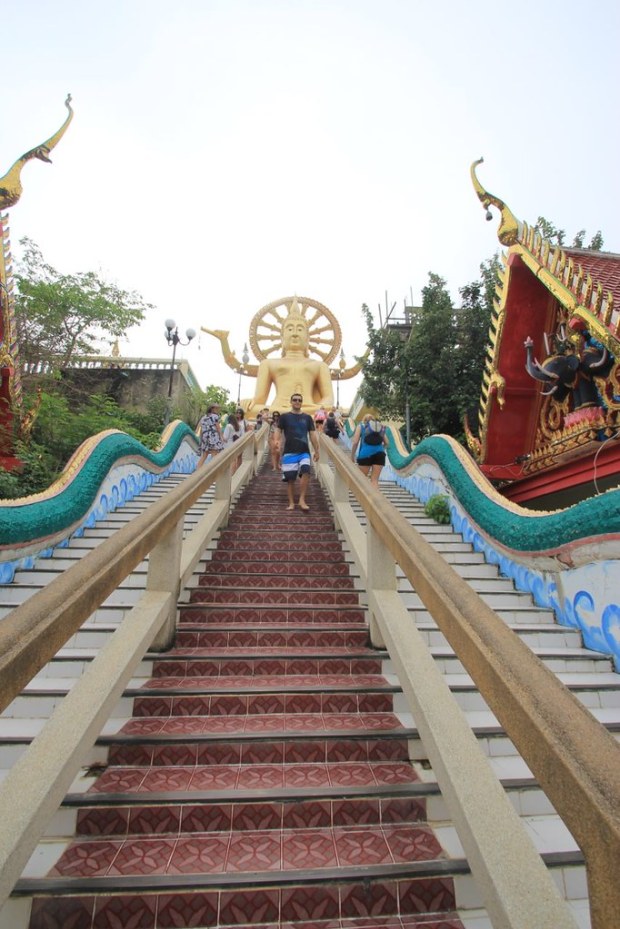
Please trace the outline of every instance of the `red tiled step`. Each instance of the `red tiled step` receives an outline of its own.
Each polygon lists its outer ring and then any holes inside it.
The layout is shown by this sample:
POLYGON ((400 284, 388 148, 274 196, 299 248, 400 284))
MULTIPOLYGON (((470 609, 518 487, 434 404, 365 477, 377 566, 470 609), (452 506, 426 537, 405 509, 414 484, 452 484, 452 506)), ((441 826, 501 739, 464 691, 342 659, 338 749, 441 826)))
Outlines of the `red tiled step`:
POLYGON ((230 525, 225 529, 221 530, 220 543, 225 549, 232 540, 236 544, 249 544, 260 543, 265 549, 273 545, 287 544, 304 547, 311 543, 316 544, 322 544, 327 541, 331 544, 339 540, 337 534, 332 527, 319 533, 314 533, 307 531, 307 525, 302 533, 287 522, 282 528, 270 528, 266 532, 264 521, 259 527, 249 529, 242 523, 232 529, 230 525))
POLYGON ((284 511, 273 514, 266 512, 261 515, 254 513, 240 513, 236 511, 229 521, 228 528, 232 530, 254 531, 263 533, 266 538, 271 530, 280 531, 287 531, 296 530, 298 534, 309 533, 315 533, 320 530, 330 533, 335 533, 333 518, 327 513, 313 513, 303 514, 299 511, 291 512, 284 511))
MULTIPOLYGON (((336 595, 342 602, 332 602, 335 598, 332 593, 314 593, 312 598, 323 602, 308 604, 310 594, 303 597, 304 603, 287 603, 288 592, 278 591, 261 592, 270 598, 265 602, 255 602, 261 591, 253 599, 251 591, 241 591, 248 598, 241 600, 238 591, 229 590, 208 591, 200 588, 192 593, 198 598, 190 604, 180 606, 180 623, 220 625, 228 627, 232 624, 238 625, 286 627, 292 635, 299 631, 294 627, 305 627, 304 632, 310 631, 308 627, 324 626, 337 627, 321 630, 314 628, 317 635, 330 632, 337 633, 339 625, 356 626, 368 638, 364 610, 359 606, 357 594, 352 592, 336 595)), ((281 634, 281 629, 261 630, 260 636, 281 634)), ((177 637, 185 635, 182 626, 177 637)))
POLYGON ((146 741, 111 742, 108 755, 108 766, 150 765, 155 766, 169 765, 252 764, 320 764, 337 762, 408 761, 408 744, 406 738, 385 738, 375 731, 372 738, 335 737, 330 738, 278 740, 260 739, 232 741, 205 737, 201 738, 192 733, 193 741, 185 741, 179 738, 172 742, 164 735, 160 741, 155 741, 151 734, 146 741))
POLYGON ((276 539, 271 532, 266 538, 262 533, 260 538, 256 538, 254 534, 227 531, 221 534, 218 547, 213 553, 213 560, 224 559, 232 560, 239 558, 239 552, 249 556, 267 557, 271 560, 277 559, 279 554, 288 555, 299 554, 308 560, 316 554, 323 555, 327 553, 340 557, 344 555, 340 541, 306 539, 302 541, 298 539, 297 534, 287 533, 294 539, 282 540, 276 539))
POLYGON ((380 658, 361 657, 334 657, 327 652, 319 656, 284 655, 280 656, 268 655, 253 657, 210 655, 206 658, 178 655, 176 649, 174 655, 156 660, 152 670, 153 678, 194 677, 282 676, 324 674, 331 675, 380 674, 382 662, 380 658))
MULTIPOLYGON (((260 629, 181 630, 177 633, 176 642, 177 649, 249 649, 253 651, 259 649, 293 648, 302 650, 307 649, 340 649, 344 652, 354 651, 359 652, 365 648, 373 654, 375 650, 368 647, 368 630, 340 630, 307 628, 296 629, 284 628, 270 630, 260 629)), ((214 610, 210 611, 224 614, 223 624, 229 623, 228 610, 214 610)), ((286 611, 272 611, 286 618, 286 611)), ((363 622, 363 614, 360 610, 359 622, 363 622)), ((198 608, 194 608, 194 612, 207 612, 198 608)), ((272 612, 266 609, 262 612, 272 612)))
MULTIPOLYGON (((186 676, 156 677, 148 680, 140 690, 140 694, 148 695, 152 691, 158 693, 164 691, 181 693, 186 692, 204 693, 225 691, 266 693, 282 687, 282 674, 278 672, 271 675, 264 674, 260 675, 186 676)), ((288 674, 285 684, 288 692, 315 692, 318 688, 321 692, 369 689, 393 692, 394 688, 381 674, 354 674, 344 671, 340 673, 319 673, 317 669, 305 673, 299 672, 288 674)))
POLYGON ((89 793, 126 793, 237 790, 280 790, 286 787, 319 789, 327 787, 344 788, 409 784, 417 781, 416 772, 409 762, 398 761, 359 762, 290 763, 271 764, 187 765, 161 766, 146 765, 138 766, 116 766, 105 770, 90 789, 89 793))
MULTIPOLYGON (((128 924, 144 929, 176 929, 211 926, 228 927, 259 926, 263 929, 278 929, 285 924, 296 929, 396 929, 465 929, 454 911, 455 896, 452 876, 404 876, 393 878, 336 880, 320 883, 302 883, 294 879, 275 887, 273 879, 264 886, 238 887, 205 885, 196 886, 191 880, 159 878, 152 889, 162 888, 162 894, 139 892, 127 888, 120 892, 117 887, 92 887, 90 894, 76 893, 62 900, 50 895, 34 897, 30 929, 117 929, 128 924)), ((53 894, 55 881, 46 882, 46 893, 53 894)))
POLYGON ((207 568, 213 565, 230 565, 236 568, 242 566, 244 570, 253 570, 249 566, 257 562, 265 573, 270 574, 274 565, 300 563, 307 565, 318 565, 345 564, 345 557, 340 544, 320 543, 309 543, 305 546, 300 546, 297 550, 288 548, 291 543, 279 543, 279 548, 264 543, 254 543, 253 549, 244 544, 244 550, 232 548, 228 545, 224 548, 216 550, 207 564, 207 568))
MULTIPOLYGON (((290 608, 318 606, 359 606, 359 595, 353 588, 352 578, 349 584, 345 584, 345 579, 340 579, 336 589, 304 588, 300 583, 290 587, 281 587, 274 585, 268 589, 250 586, 244 588, 236 587, 216 586, 193 588, 190 597, 190 603, 215 603, 231 605, 235 604, 255 607, 268 605, 279 606, 286 606, 290 608), (348 586, 352 589, 342 589, 348 586)), ((293 617, 289 617, 289 621, 299 621, 293 617)))
POLYGON ((149 838, 129 836, 123 839, 94 839, 90 841, 76 841, 66 850, 50 873, 50 877, 93 877, 191 873, 198 874, 208 870, 210 874, 278 870, 332 869, 341 866, 371 866, 433 860, 444 856, 442 850, 430 827, 424 825, 400 823, 368 826, 281 830, 229 831, 218 833, 183 835, 149 838))
POLYGON ((314 574, 312 565, 299 564, 299 571, 295 570, 293 565, 287 566, 286 572, 274 572, 267 580, 263 567, 252 574, 245 570, 241 573, 232 571, 220 570, 215 566, 213 570, 201 575, 198 581, 201 587, 211 589, 218 587, 248 588, 254 593, 264 592, 268 594, 278 590, 287 590, 299 594, 325 590, 341 591, 353 588, 353 579, 348 572, 348 565, 334 565, 334 568, 346 568, 346 572, 341 573, 327 574, 322 569, 314 574))
POLYGON ((398 718, 391 712, 365 713, 347 713, 307 714, 295 713, 264 716, 166 716, 134 717, 121 728, 121 734, 141 736, 156 735, 221 734, 241 736, 266 734, 295 735, 317 733, 326 736, 346 731, 349 735, 366 731, 380 733, 403 728, 398 718))
POLYGON ((390 713, 392 709, 392 692, 361 692, 351 691, 323 693, 319 688, 314 693, 307 690, 300 692, 272 692, 232 693, 172 695, 140 695, 135 698, 133 716, 200 716, 291 715, 299 713, 306 715, 361 713, 390 713))
MULTIPOLYGON (((343 560, 337 561, 331 557, 319 560, 315 555, 313 559, 305 558, 271 561, 251 561, 245 557, 239 565, 239 558, 231 561, 208 561, 204 567, 199 583, 207 586, 212 583, 213 574, 226 574, 233 577, 237 585, 242 587, 260 578, 259 587, 269 587, 282 576, 306 577, 317 578, 326 576, 337 583, 326 585, 332 587, 337 586, 341 578, 350 577, 349 565, 343 560), (250 581, 244 580, 249 577, 250 581)), ((322 583, 316 586, 323 587, 322 583)))
POLYGON ((382 797, 378 796, 361 796, 352 798, 288 799, 280 800, 214 803, 154 804, 84 805, 78 810, 76 833, 81 837, 124 836, 134 834, 151 835, 210 832, 312 828, 334 828, 347 825, 356 826, 391 825, 426 821, 426 799, 421 796, 382 797))

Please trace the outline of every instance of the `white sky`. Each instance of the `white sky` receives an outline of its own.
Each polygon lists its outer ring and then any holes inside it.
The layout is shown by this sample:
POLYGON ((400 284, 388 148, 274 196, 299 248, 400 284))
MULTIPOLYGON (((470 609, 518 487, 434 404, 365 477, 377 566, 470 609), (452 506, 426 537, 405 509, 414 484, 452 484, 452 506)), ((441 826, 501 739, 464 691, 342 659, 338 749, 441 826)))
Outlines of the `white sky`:
MULTIPOLYGON (((3 56, 3 118, 0 133, 0 175, 23 153, 51 135, 65 119, 65 94, 72 93, 75 119, 47 165, 33 160, 22 170, 23 195, 9 213, 13 253, 24 234, 39 244, 47 261, 63 272, 96 270, 126 289, 136 289, 157 308, 121 347, 124 355, 170 356, 163 338, 163 320, 171 315, 181 327, 229 328, 231 346, 240 356, 251 318, 264 304, 296 292, 327 305, 341 322, 346 359, 364 351, 365 331, 359 307, 407 299, 412 289, 415 304, 431 270, 445 278, 456 301, 459 287, 478 277, 479 264, 497 249, 497 216, 488 224, 468 178, 470 163, 483 154, 480 181, 529 223, 542 214, 569 233, 602 229, 607 250, 620 251, 619 174, 620 5, 614 0, 501 3, 496 0, 227 0, 55 0, 23 0, 2 6, 3 56)), ((216 382, 237 395, 237 376, 222 362, 218 343, 204 334, 184 351, 202 385, 216 382)), ((357 378, 341 384, 342 405, 353 399, 357 378)), ((242 396, 253 394, 253 381, 244 382, 242 396)))

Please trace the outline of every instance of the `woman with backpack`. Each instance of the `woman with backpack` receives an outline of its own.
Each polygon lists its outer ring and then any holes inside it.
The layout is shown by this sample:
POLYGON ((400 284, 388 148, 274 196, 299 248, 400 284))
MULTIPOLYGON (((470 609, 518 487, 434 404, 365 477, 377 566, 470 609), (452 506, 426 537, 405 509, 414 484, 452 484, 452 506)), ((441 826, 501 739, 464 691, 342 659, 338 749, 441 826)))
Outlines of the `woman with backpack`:
POLYGON ((385 427, 370 414, 366 414, 357 426, 353 436, 351 450, 351 457, 355 462, 357 450, 357 463, 364 474, 370 477, 372 486, 378 488, 380 475, 385 463, 385 449, 388 445, 385 427))
POLYGON ((334 412, 330 411, 327 416, 323 430, 325 435, 335 440, 339 439, 340 433, 340 428, 334 412))

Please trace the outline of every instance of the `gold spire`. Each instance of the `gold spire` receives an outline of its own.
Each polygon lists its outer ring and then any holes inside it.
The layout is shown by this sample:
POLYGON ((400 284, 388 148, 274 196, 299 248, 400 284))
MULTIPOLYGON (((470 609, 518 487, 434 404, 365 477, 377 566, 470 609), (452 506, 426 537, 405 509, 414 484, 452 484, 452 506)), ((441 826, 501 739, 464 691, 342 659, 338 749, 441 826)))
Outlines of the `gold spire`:
POLYGON ((298 300, 296 295, 295 295, 288 314, 287 319, 294 318, 305 320, 300 310, 298 300))
POLYGON ((486 209, 486 216, 487 220, 492 220, 492 215, 489 208, 492 204, 501 212, 501 221, 498 230, 498 237, 501 243, 507 246, 513 245, 518 240, 519 222, 502 200, 486 191, 479 182, 474 169, 485 160, 481 157, 471 165, 470 172, 471 180, 478 197, 486 209))
POLYGON ((64 104, 69 111, 66 120, 56 133, 45 142, 27 152, 18 159, 0 181, 0 209, 6 209, 16 204, 20 197, 23 190, 20 177, 22 168, 27 161, 36 158, 45 162, 50 162, 49 154, 64 134, 73 117, 73 111, 70 105, 72 95, 68 94, 64 104))

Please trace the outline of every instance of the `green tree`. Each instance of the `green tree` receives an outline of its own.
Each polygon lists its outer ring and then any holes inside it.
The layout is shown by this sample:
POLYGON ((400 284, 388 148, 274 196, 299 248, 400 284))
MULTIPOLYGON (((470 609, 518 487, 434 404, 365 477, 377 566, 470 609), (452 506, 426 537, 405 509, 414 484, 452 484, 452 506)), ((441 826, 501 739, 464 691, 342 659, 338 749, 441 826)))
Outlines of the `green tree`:
POLYGON ((497 275, 500 265, 499 252, 480 265, 481 277, 459 289, 461 304, 457 317, 456 335, 457 345, 457 378, 458 388, 455 400, 461 419, 467 414, 471 426, 476 419, 488 342, 497 275))
POLYGON ((360 390, 366 403, 377 410, 383 418, 398 418, 402 416, 405 404, 404 378, 400 366, 404 350, 402 340, 396 331, 375 326, 372 314, 368 306, 363 303, 362 312, 367 328, 367 345, 369 356, 363 367, 363 381, 360 390))
POLYGON ((434 432, 444 432, 454 435, 461 431, 458 406, 455 402, 457 391, 456 315, 445 281, 438 275, 430 273, 428 283, 422 290, 422 308, 411 318, 412 328, 408 339, 402 340, 398 332, 387 328, 377 329, 367 306, 362 307, 368 330, 368 345, 371 351, 370 358, 364 367, 364 380, 361 390, 366 403, 376 408, 381 416, 404 420, 409 406, 411 437, 414 442, 434 432))
POLYGON ((23 255, 15 274, 17 288, 15 306, 22 362, 35 364, 42 363, 58 369, 69 363, 74 354, 97 354, 96 340, 123 337, 127 330, 143 320, 145 310, 151 308, 140 295, 107 282, 94 272, 82 272, 64 276, 46 262, 38 246, 28 238, 20 240, 23 250, 23 255))
MULTIPOLYGON (((565 247, 566 234, 565 230, 559 229, 552 223, 542 216, 539 216, 535 225, 535 229, 539 231, 543 237, 547 239, 553 244, 565 247)), ((571 244, 570 248, 584 248, 588 250, 601 251, 605 242, 599 229, 594 235, 587 246, 585 244, 586 229, 581 229, 575 235, 571 244)))
POLYGON ((457 404, 456 331, 456 312, 448 291, 446 281, 437 274, 429 273, 429 281, 422 291, 422 308, 407 345, 405 364, 409 388, 411 436, 413 441, 418 441, 426 435, 437 433, 456 435, 460 430, 459 408, 457 404))

